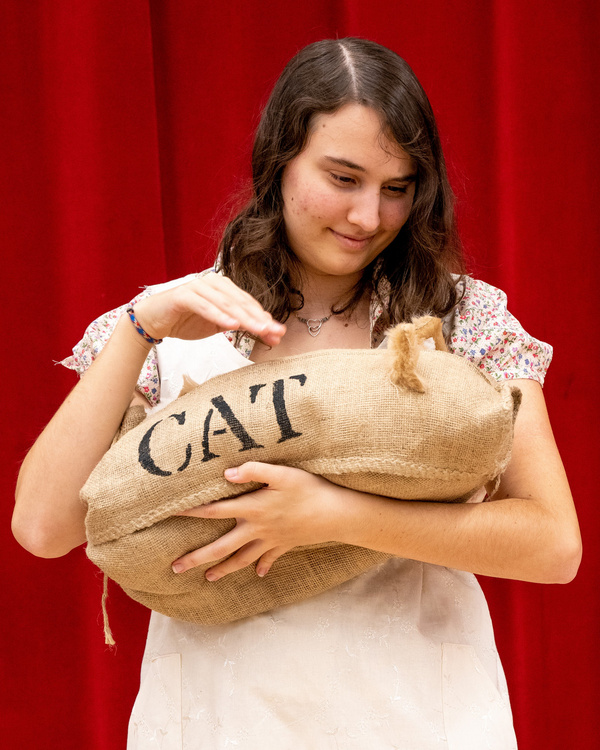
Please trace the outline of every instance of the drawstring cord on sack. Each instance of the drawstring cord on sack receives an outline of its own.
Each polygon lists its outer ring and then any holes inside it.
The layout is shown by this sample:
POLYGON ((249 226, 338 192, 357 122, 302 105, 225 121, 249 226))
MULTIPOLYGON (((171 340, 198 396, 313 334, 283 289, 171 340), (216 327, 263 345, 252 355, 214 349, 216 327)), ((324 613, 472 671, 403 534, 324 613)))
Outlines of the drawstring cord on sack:
POLYGON ((108 577, 106 572, 103 577, 103 581, 102 608, 105 643, 110 646, 115 646, 116 643, 113 637, 109 622, 107 608, 106 604, 108 596, 108 577))
MULTIPOLYGON (((112 441, 111 446, 115 444, 120 438, 143 421, 146 415, 144 406, 137 404, 128 409, 125 414, 118 430, 112 441)), ((115 646, 116 644, 110 627, 107 609, 108 587, 108 576, 104 572, 103 579, 103 592, 101 601, 105 642, 109 646, 115 646)), ((135 323, 134 318, 131 320, 135 323)))

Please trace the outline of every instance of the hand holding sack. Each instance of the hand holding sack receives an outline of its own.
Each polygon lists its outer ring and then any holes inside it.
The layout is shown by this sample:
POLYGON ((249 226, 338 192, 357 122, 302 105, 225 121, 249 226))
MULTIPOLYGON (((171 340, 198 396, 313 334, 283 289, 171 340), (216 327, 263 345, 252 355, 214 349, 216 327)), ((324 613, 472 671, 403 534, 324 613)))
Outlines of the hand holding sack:
POLYGON ((390 332, 388 350, 325 350, 249 366, 211 379, 138 424, 117 441, 93 471, 80 495, 86 504, 87 555, 134 599, 167 616, 203 624, 225 623, 310 597, 349 579, 390 556, 383 553, 333 542, 296 548, 279 558, 267 576, 259 578, 250 566, 212 582, 205 581, 206 564, 178 575, 170 569, 174 560, 217 539, 234 526, 235 520, 177 517, 172 514, 206 503, 257 489, 257 484, 231 484, 222 477, 225 469, 252 460, 301 468, 345 487, 405 500, 463 502, 485 484, 498 478, 508 463, 520 393, 516 388, 494 382, 467 360, 444 351, 424 350, 422 341, 432 336, 440 350, 444 347, 440 319, 423 318, 412 324, 400 324, 390 332))

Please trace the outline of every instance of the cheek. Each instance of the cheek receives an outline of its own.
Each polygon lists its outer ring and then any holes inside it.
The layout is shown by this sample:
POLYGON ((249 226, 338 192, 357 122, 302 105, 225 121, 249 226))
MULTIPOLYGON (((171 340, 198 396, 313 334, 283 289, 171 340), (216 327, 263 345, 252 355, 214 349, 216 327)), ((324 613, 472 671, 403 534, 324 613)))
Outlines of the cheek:
POLYGON ((300 183, 293 186, 293 189, 289 189, 284 197, 285 201, 285 211, 290 218, 320 221, 325 220, 328 215, 334 210, 333 202, 330 195, 327 191, 315 188, 314 184, 306 185, 300 183))
POLYGON ((392 204, 385 209, 382 215, 382 225, 391 231, 399 231, 408 219, 412 208, 412 200, 407 200, 395 205, 392 204))

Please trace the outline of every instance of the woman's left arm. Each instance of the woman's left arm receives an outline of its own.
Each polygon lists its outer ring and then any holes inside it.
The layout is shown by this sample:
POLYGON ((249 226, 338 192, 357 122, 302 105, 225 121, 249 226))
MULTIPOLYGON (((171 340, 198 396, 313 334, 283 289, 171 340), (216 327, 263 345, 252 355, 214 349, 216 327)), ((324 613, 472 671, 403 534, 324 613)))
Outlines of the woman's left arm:
POLYGON ((454 504, 395 500, 343 488, 297 469, 251 462, 225 474, 233 482, 259 481, 269 485, 256 492, 187 511, 186 515, 210 518, 236 518, 236 526, 220 539, 177 560, 173 570, 180 572, 199 564, 227 558, 207 571, 207 579, 213 580, 257 561, 257 574, 264 575, 281 554, 296 546, 334 541, 366 547, 398 556, 490 576, 548 583, 566 583, 575 577, 581 558, 581 538, 570 489, 551 429, 541 388, 534 380, 516 380, 523 393, 523 401, 516 420, 512 458, 492 501, 472 504, 454 504))

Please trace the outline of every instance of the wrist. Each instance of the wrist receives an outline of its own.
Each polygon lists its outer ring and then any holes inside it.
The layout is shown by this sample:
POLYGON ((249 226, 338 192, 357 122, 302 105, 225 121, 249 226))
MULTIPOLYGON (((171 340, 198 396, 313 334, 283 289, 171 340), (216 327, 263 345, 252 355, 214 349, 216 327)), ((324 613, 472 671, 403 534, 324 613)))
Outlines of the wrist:
POLYGON ((338 517, 339 521, 335 540, 341 543, 378 549, 374 543, 376 538, 382 531, 382 526, 385 526, 384 513, 385 499, 359 490, 337 486, 336 501, 338 508, 338 517))
POLYGON ((320 524, 320 534, 324 540, 347 544, 356 544, 355 520, 357 513, 356 505, 357 501, 357 493, 353 490, 328 481, 320 494, 319 508, 321 513, 320 524))
POLYGON ((140 335, 132 323, 127 313, 123 313, 115 328, 115 334, 125 343, 128 348, 132 348, 144 354, 144 358, 149 354, 154 345, 140 335))
POLYGON ((137 317, 136 312, 133 306, 129 306, 126 310, 126 314, 129 318, 131 323, 138 334, 148 343, 153 346, 155 346, 161 343, 163 339, 154 337, 147 332, 142 324, 137 317))

